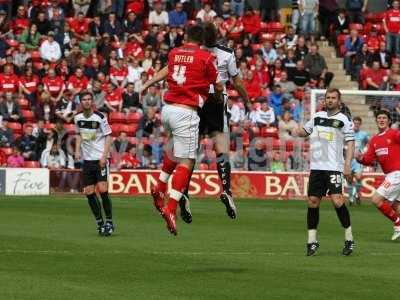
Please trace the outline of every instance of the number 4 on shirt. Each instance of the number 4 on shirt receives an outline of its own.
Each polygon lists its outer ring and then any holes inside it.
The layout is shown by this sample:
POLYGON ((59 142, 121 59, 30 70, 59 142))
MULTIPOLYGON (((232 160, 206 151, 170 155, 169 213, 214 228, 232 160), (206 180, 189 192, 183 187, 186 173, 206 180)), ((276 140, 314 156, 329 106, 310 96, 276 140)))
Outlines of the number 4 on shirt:
POLYGON ((174 71, 172 77, 177 83, 179 85, 181 85, 185 83, 186 79, 185 75, 186 71, 186 66, 180 65, 174 65, 174 71))

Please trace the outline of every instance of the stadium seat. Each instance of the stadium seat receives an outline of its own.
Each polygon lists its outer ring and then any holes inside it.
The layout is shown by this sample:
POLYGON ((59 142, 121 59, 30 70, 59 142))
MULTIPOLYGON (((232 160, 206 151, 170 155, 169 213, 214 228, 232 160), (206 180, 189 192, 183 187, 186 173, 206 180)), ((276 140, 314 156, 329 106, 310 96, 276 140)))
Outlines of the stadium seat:
POLYGON ((128 124, 135 123, 139 123, 142 117, 142 114, 138 112, 133 112, 135 113, 128 113, 126 117, 126 121, 128 124))
POLYGON ((29 110, 22 110, 21 112, 23 117, 25 118, 27 122, 34 122, 35 120, 35 115, 33 111, 29 110))
POLYGON ((344 34, 339 34, 341 35, 338 35, 337 40, 337 44, 340 48, 341 45, 344 45, 346 39, 349 35, 344 34))
POLYGON ((37 161, 25 161, 24 163, 24 167, 27 168, 39 168, 41 167, 39 162, 37 161))
POLYGON ((119 127, 120 132, 126 132, 128 136, 134 136, 138 128, 138 125, 136 124, 131 125, 127 125, 123 124, 125 125, 120 125, 120 129, 119 127))
POLYGON ((10 156, 13 152, 13 149, 10 147, 2 147, 4 148, 0 148, 0 152, 1 150, 6 156, 10 156))
POLYGON ((268 30, 268 28, 267 23, 263 22, 261 22, 260 25, 260 31, 263 32, 267 32, 268 30))
POLYGON ((364 29, 364 28, 363 24, 355 23, 351 23, 349 26, 350 30, 356 30, 360 33, 362 33, 364 29))
POLYGON ((112 136, 115 137, 119 136, 120 132, 120 127, 121 129, 122 124, 112 124, 110 125, 112 132, 112 136))
POLYGON ((12 39, 8 39, 7 41, 6 39, 6 42, 9 46, 13 48, 17 48, 19 46, 19 42, 16 40, 12 39))
POLYGON ((110 124, 117 123, 125 123, 127 118, 125 113, 120 112, 111 112, 109 115, 109 122, 110 124))
POLYGON ((272 149, 275 150, 280 150, 283 145, 280 139, 274 139, 272 143, 272 149))
POLYGON ((64 124, 64 128, 66 129, 68 133, 73 134, 77 133, 76 132, 76 128, 75 124, 64 124))
POLYGON ((217 165, 215 161, 214 161, 210 163, 209 170, 217 170, 217 165))
POLYGON ((255 126, 252 126, 251 129, 252 133, 253 131, 254 136, 258 136, 260 135, 260 131, 259 127, 255 126))
POLYGON ((32 51, 31 53, 31 57, 33 62, 39 62, 41 60, 41 56, 39 51, 32 51))
POLYGON ((262 45, 260 44, 251 44, 251 45, 253 52, 255 52, 261 49, 262 47, 262 45))
POLYGON ((20 104, 21 109, 26 110, 28 110, 30 108, 30 104, 29 100, 28 100, 24 98, 20 98, 18 101, 19 106, 20 104))
POLYGON ((20 123, 14 122, 9 122, 8 125, 8 127, 12 129, 14 134, 22 134, 22 125, 20 123))
POLYGON ((346 53, 346 48, 344 44, 342 45, 341 45, 339 49, 339 53, 340 57, 344 57, 346 53))
POLYGON ((208 170, 209 168, 209 166, 205 163, 200 163, 199 166, 199 170, 208 170))
POLYGON ((292 152, 294 148, 294 141, 291 139, 287 140, 286 140, 285 144, 285 148, 287 152, 292 152))
POLYGON ((285 27, 279 22, 269 22, 271 23, 267 23, 267 32, 278 32, 282 33, 285 32, 285 27))
POLYGON ((278 129, 274 127, 262 127, 260 131, 260 135, 263 137, 279 138, 278 133, 278 129))

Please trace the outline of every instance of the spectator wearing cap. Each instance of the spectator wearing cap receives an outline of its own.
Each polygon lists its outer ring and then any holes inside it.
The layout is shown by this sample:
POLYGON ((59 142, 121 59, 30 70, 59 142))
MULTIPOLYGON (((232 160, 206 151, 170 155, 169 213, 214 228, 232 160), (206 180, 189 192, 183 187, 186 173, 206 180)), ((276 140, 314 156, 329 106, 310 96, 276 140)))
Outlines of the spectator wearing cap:
POLYGON ((183 10, 183 5, 181 2, 177 2, 175 5, 175 9, 170 11, 168 15, 169 21, 169 26, 174 27, 181 27, 185 26, 188 19, 187 17, 187 13, 183 10))
POLYGON ((38 31, 37 25, 34 23, 30 25, 30 27, 24 30, 19 38, 20 42, 25 44, 27 49, 32 50, 36 50, 39 46, 41 35, 38 31))
POLYGON ((82 13, 85 17, 87 14, 88 10, 91 3, 91 0, 72 0, 72 4, 74 9, 74 13, 75 17, 80 13, 82 13))
POLYGON ((47 34, 48 38, 41 45, 39 49, 41 56, 42 59, 47 60, 51 62, 56 62, 61 58, 62 54, 60 45, 54 39, 54 33, 55 32, 51 31, 47 34))
POLYGON ((154 1, 153 4, 154 10, 152 10, 149 14, 149 21, 148 21, 150 25, 156 25, 165 26, 169 24, 169 17, 168 13, 164 10, 162 9, 162 5, 161 1, 154 1))

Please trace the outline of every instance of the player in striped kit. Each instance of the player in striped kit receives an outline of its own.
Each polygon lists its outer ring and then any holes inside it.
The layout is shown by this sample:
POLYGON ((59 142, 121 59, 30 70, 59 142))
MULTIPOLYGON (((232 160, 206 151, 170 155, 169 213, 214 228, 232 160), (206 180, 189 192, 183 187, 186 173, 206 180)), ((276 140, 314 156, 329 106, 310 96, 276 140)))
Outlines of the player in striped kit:
POLYGON ((111 136, 111 129, 105 116, 101 113, 93 110, 93 95, 89 92, 82 92, 80 95, 81 104, 83 111, 75 116, 74 121, 76 128, 77 135, 75 153, 75 159, 78 161, 83 159, 82 172, 84 192, 88 200, 88 203, 96 220, 99 235, 108 236, 114 232, 114 226, 112 216, 112 204, 108 192, 108 181, 109 165, 108 161, 112 139, 111 136), (99 192, 102 202, 101 206, 96 194, 96 187, 99 192), (102 214, 102 205, 104 209, 106 219, 104 220, 102 214))
POLYGON ((310 137, 310 171, 308 191, 308 204, 307 221, 308 231, 307 256, 311 256, 315 254, 319 246, 317 239, 317 229, 319 221, 319 208, 321 200, 328 192, 330 196, 340 222, 345 231, 345 242, 342 251, 342 255, 349 255, 353 252, 354 243, 349 212, 345 204, 345 200, 343 196, 342 179, 343 174, 349 181, 351 174, 351 162, 354 152, 354 138, 353 123, 351 119, 341 111, 341 95, 338 89, 331 88, 326 91, 325 100, 325 105, 326 111, 321 111, 316 113, 313 118, 306 123, 303 128, 298 128, 297 133, 300 137, 310 137), (346 154, 344 158, 343 151, 346 144, 346 154))

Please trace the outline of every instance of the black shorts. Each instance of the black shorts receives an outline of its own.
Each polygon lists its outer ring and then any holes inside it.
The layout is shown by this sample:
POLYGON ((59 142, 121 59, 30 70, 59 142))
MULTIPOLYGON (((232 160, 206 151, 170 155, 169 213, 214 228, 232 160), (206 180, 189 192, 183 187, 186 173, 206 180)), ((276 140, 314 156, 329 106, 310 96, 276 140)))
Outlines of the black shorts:
POLYGON ((342 188, 342 184, 343 180, 342 172, 336 171, 312 170, 311 171, 309 176, 308 189, 308 196, 313 196, 321 198, 327 195, 336 194, 343 194, 342 188))
POLYGON ((108 178, 109 169, 108 168, 108 162, 104 168, 101 168, 98 160, 94 161, 83 161, 82 168, 82 177, 83 187, 89 186, 91 185, 95 185, 99 182, 107 182, 108 178))
POLYGON ((227 112, 225 103, 220 102, 210 99, 211 95, 210 96, 205 103, 199 112, 200 121, 199 130, 200 135, 209 134, 216 132, 229 132, 229 122, 228 124, 229 117, 227 112))

